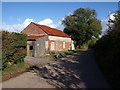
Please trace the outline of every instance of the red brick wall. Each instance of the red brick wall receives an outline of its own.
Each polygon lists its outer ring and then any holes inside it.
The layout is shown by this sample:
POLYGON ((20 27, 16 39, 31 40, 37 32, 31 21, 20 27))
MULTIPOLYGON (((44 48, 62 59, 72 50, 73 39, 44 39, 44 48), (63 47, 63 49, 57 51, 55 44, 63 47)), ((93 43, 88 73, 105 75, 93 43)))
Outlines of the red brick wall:
POLYGON ((70 48, 70 44, 72 43, 68 42, 65 42, 65 48, 63 48, 63 41, 61 41, 49 40, 48 43, 48 47, 50 51, 51 49, 51 43, 54 42, 55 47, 54 45, 55 49, 54 51, 63 51, 71 49, 70 48))
POLYGON ((24 29, 21 33, 23 33, 29 35, 42 35, 40 36, 44 35, 47 35, 44 31, 37 26, 32 23, 24 29))

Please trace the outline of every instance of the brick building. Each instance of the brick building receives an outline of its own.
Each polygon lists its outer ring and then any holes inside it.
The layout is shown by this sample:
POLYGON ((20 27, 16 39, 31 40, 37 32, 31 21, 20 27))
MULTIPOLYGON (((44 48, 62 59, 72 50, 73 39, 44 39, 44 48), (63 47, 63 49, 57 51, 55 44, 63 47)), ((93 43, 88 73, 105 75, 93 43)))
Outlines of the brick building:
POLYGON ((27 34, 27 55, 29 56, 31 56, 40 57, 38 56, 43 55, 51 51, 58 51, 73 50, 74 48, 73 42, 70 37, 71 36, 69 36, 63 32, 54 28, 53 28, 46 26, 38 24, 31 22, 21 33, 27 34))

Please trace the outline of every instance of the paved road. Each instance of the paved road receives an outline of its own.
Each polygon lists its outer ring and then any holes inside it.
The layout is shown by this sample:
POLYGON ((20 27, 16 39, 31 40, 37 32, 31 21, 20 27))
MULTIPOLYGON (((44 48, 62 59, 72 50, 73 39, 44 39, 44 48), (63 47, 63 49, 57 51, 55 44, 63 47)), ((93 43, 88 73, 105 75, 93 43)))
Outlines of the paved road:
POLYGON ((25 58, 25 62, 32 65, 45 65, 50 63, 54 63, 56 61, 51 58, 37 58, 28 56, 25 58))
POLYGON ((55 87, 46 82, 46 80, 41 77, 39 77, 36 75, 34 75, 36 74, 31 72, 27 72, 25 73, 24 73, 19 76, 6 81, 2 83, 2 87, 5 88, 55 88, 55 87))
POLYGON ((32 72, 28 72, 21 75, 15 78, 9 80, 5 82, 3 82, 3 87, 9 87, 14 88, 12 87, 18 88, 22 87, 29 88, 50 88, 59 87, 80 88, 108 88, 110 87, 106 81, 104 77, 100 71, 97 65, 93 56, 93 51, 91 50, 87 50, 89 51, 86 51, 72 55, 70 55, 65 58, 58 59, 58 60, 53 63, 50 63, 41 67, 42 66, 35 66, 32 68, 32 72))

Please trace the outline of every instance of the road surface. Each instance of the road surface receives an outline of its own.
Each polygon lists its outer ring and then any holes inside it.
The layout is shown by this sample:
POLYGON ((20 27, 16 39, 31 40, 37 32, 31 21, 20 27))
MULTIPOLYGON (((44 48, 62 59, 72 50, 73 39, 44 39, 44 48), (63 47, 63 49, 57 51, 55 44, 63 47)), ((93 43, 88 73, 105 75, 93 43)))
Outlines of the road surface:
MULTIPOLYGON (((28 72, 24 73, 17 77, 11 79, 4 82, 3 83, 3 88, 53 88, 57 87, 68 88, 110 88, 110 87, 107 82, 97 65, 94 58, 93 54, 93 50, 88 50, 79 53, 73 54, 75 55, 70 55, 65 58, 58 59, 58 60, 42 66, 35 66, 35 62, 34 61, 34 65, 32 68, 30 72, 28 72)), ((37 65, 38 63, 38 62, 36 63, 37 65)))

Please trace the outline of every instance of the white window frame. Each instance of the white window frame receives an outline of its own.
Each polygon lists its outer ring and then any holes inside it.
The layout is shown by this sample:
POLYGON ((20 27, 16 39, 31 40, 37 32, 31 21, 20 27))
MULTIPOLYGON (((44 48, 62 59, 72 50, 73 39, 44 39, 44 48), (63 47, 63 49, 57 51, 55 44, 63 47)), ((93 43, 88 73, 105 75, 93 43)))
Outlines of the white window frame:
POLYGON ((55 42, 51 42, 51 50, 55 50, 55 42))
POLYGON ((65 48, 65 42, 63 42, 63 48, 65 48))

